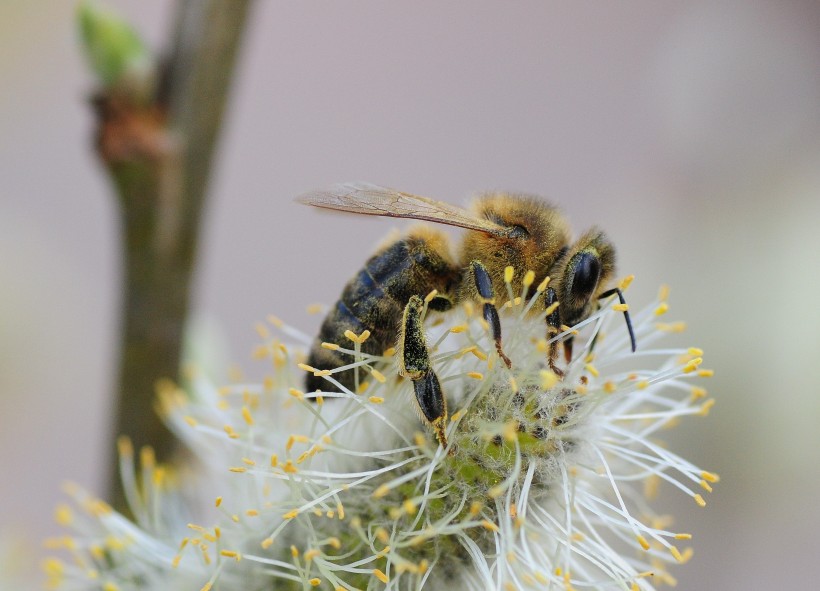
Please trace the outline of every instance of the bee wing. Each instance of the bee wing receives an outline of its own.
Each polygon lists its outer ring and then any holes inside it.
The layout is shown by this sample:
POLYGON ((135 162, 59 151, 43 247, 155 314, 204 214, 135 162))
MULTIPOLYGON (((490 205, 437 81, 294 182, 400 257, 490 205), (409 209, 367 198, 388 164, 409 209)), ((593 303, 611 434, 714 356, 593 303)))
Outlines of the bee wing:
POLYGON ((488 220, 477 217, 469 211, 453 205, 428 198, 364 182, 338 184, 326 189, 306 193, 297 197, 297 201, 312 206, 359 214, 416 219, 456 226, 496 235, 507 235, 507 229, 488 220))

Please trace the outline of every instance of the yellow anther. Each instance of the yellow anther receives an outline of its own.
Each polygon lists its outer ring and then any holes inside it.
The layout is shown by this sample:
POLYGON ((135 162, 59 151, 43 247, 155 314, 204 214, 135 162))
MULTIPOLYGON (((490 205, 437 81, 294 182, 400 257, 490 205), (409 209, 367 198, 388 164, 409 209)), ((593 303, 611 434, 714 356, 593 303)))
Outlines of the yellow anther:
POLYGON ((629 305, 625 303, 617 303, 612 306, 613 310, 617 312, 625 312, 629 310, 629 305))
POLYGON ((494 523, 486 519, 481 521, 481 526, 490 531, 496 532, 500 532, 500 528, 494 523))
POLYGON ((106 582, 102 587, 102 591, 119 591, 119 587, 115 584, 111 582, 106 582))
POLYGON ((686 533, 679 533, 675 535, 675 539, 682 540, 691 540, 692 538, 692 534, 686 533))
POLYGON ((466 414, 467 410, 466 408, 463 408, 453 413, 450 419, 451 422, 457 422, 466 414))
POLYGON ((696 370, 697 368, 703 361, 702 357, 697 357, 687 362, 683 369, 683 373, 690 373, 696 370))
POLYGON ((549 370, 541 370, 540 372, 541 388, 544 390, 549 390, 555 386, 558 382, 558 376, 553 372, 549 370))
POLYGON ((702 356, 705 352, 701 349, 696 347, 691 347, 688 349, 688 353, 694 357, 698 357, 702 356))
POLYGON ((199 423, 192 417, 187 415, 183 417, 183 419, 188 425, 192 427, 196 427, 199 423))
POLYGON ((552 304, 546 308, 545 313, 548 316, 554 312, 559 306, 560 302, 557 301, 552 304))
POLYGON ((313 560, 313 559, 321 554, 321 552, 317 549, 310 549, 304 553, 304 557, 305 561, 309 562, 313 560))
POLYGON ((716 403, 715 399, 708 399, 702 404, 700 409, 697 414, 701 416, 707 416, 712 408, 716 403))
POLYGON ((255 509, 250 509, 246 510, 246 515, 250 517, 254 517, 259 515, 259 511, 255 509))
POLYGON ((320 585, 321 583, 321 579, 319 578, 312 578, 308 580, 308 581, 311 586, 316 587, 320 585))
MULTIPOLYGON (((300 369, 307 372, 315 373, 319 371, 315 368, 311 366, 304 363, 298 363, 297 366, 300 369)), ((352 331, 348 331, 346 332, 350 332, 352 331)))
POLYGON ((471 516, 475 516, 480 513, 484 505, 479 501, 473 501, 470 506, 469 513, 471 516))
POLYGON ((282 469, 286 473, 294 474, 298 472, 298 469, 295 467, 290 459, 288 459, 282 469))
POLYGON ((715 483, 719 482, 720 478, 717 474, 705 471, 701 472, 701 477, 705 480, 711 483, 715 483))
POLYGON ((278 465, 278 455, 276 454, 272 454, 270 458, 270 466, 275 469, 278 465))
POLYGON ((518 431, 519 423, 516 421, 509 421, 503 426, 502 435, 506 441, 512 442, 516 441, 518 437, 518 431))
POLYGON ((714 374, 714 370, 708 369, 702 369, 704 370, 699 370, 697 375, 701 377, 712 377, 714 374))
POLYGON ((378 540, 384 544, 388 544, 390 540, 389 532, 383 527, 376 527, 375 534, 378 540))
POLYGON ((652 474, 646 478, 644 482, 644 496, 649 500, 654 500, 657 496, 661 482, 660 477, 656 474, 652 474))
POLYGON ((697 399, 705 397, 708 393, 706 389, 699 387, 696 386, 691 388, 691 394, 693 399, 697 399))
POLYGON ((451 333, 460 333, 466 331, 468 327, 466 324, 460 324, 462 325, 457 325, 452 327, 449 329, 451 333))
POLYGON ((336 510, 337 508, 338 519, 340 520, 344 520, 345 518, 345 513, 343 505, 340 503, 338 504, 336 510))
POLYGON ((437 289, 434 289, 428 293, 425 297, 424 299, 425 303, 429 303, 438 296, 438 292, 439 293, 437 289))
POLYGON ((382 384, 386 382, 386 378, 382 373, 375 369, 371 369, 371 374, 375 380, 382 384))
POLYGON ((290 548, 292 558, 296 559, 300 557, 300 553, 298 549, 295 545, 291 545, 290 548))
POLYGON ((705 490, 710 493, 713 491, 713 490, 710 484, 705 480, 700 480, 699 485, 705 490))
POLYGON ((511 389, 514 393, 518 393, 519 392, 519 388, 517 382, 517 381, 514 376, 510 375, 509 380, 509 384, 511 389))
POLYGON ((322 348, 335 351, 341 348, 338 344, 329 342, 322 342, 321 345, 322 348))
POLYGON ((628 275, 621 280, 618 286, 621 291, 625 291, 628 289, 635 277, 634 275, 628 275))
POLYGON ((410 499, 405 499, 402 505, 402 507, 406 514, 411 515, 415 515, 417 509, 417 505, 410 499))
POLYGON ((702 496, 699 494, 695 494, 693 498, 694 498, 695 502, 701 507, 705 507, 706 503, 702 496))
POLYGON ((306 310, 307 314, 311 315, 315 315, 320 313, 324 311, 325 305, 318 303, 313 303, 306 306, 306 310))
POLYGON ((181 560, 182 556, 180 554, 176 554, 178 555, 175 555, 172 561, 172 568, 178 568, 178 566, 181 560))
POLYGON ((384 403, 384 397, 375 396, 371 396, 367 399, 372 403, 376 404, 380 404, 384 403))
POLYGON ((231 467, 230 466, 229 471, 237 473, 243 473, 247 471, 247 467, 231 467))
POLYGON ((480 380, 484 378, 483 374, 479 372, 469 372, 468 371, 467 376, 473 379, 480 380))
POLYGON ((495 486, 490 488, 487 494, 491 499, 495 499, 499 497, 504 494, 506 489, 501 486, 495 486))
POLYGON ((592 376, 597 377, 600 375, 597 369, 591 364, 586 364, 585 368, 592 376))
POLYGON ((257 463, 253 460, 249 458, 242 458, 242 462, 250 466, 255 466, 256 464, 257 463))
POLYGON ((487 355, 476 347, 472 347, 469 352, 475 356, 477 358, 482 361, 486 361, 488 359, 487 355))
POLYGON ((299 513, 299 509, 295 509, 288 512, 283 515, 283 519, 289 520, 295 518, 299 513))
POLYGON ((238 515, 234 514, 232 515, 231 516, 231 520, 235 523, 239 523, 240 521, 240 519, 238 515))
POLYGON ((669 310, 669 305, 665 302, 661 302, 656 308, 654 312, 655 316, 660 316, 664 314, 669 310))
POLYGON ((389 358, 394 356, 396 352, 396 348, 394 347, 390 347, 384 351, 382 355, 389 358))
POLYGON ((617 389, 617 387, 615 383, 611 381, 608 381, 603 384, 603 389, 605 393, 610 394, 614 393, 617 389))
POLYGON ((241 555, 239 552, 230 550, 221 550, 220 554, 225 557, 230 558, 234 558, 238 563, 241 559, 241 555))
POLYGON ((372 496, 375 498, 381 498, 385 496, 390 492, 390 487, 385 484, 378 487, 374 492, 372 496))
POLYGON ((540 293, 545 291, 547 288, 550 281, 550 276, 546 276, 537 287, 536 291, 540 293))
POLYGON ((647 380, 642 380, 636 384, 636 389, 641 390, 646 389, 649 385, 649 381, 647 380))
POLYGON ((640 545, 643 549, 643 550, 647 551, 651 548, 649 543, 644 536, 640 535, 638 535, 636 539, 640 545))
POLYGON ((665 301, 669 298, 670 288, 667 284, 660 285, 658 296, 659 301, 665 301))
POLYGON ((269 339, 271 335, 269 330, 266 325, 259 323, 261 324, 257 324, 255 328, 260 338, 265 339, 269 339))
POLYGON ((272 545, 274 541, 273 538, 268 537, 261 542, 261 547, 264 549, 268 549, 272 545))
POLYGON ((379 569, 374 569, 371 573, 383 583, 386 584, 389 582, 389 578, 384 572, 379 569))
POLYGON ((361 394, 365 391, 366 391, 370 384, 368 381, 361 381, 356 391, 357 394, 361 394))
POLYGON ((62 526, 68 526, 72 523, 74 518, 72 509, 68 505, 64 504, 59 504, 55 510, 54 518, 57 523, 62 526))
POLYGON ((670 546, 669 550, 672 555, 678 562, 682 563, 683 561, 683 557, 679 550, 674 546, 670 546))
POLYGON ((212 582, 208 582, 199 590, 202 591, 211 591, 213 584, 212 582))
POLYGON ((504 282, 509 285, 512 281, 514 276, 514 268, 511 266, 507 266, 504 271, 504 282))
POLYGON ((281 328, 284 326, 284 322, 276 316, 274 315, 268 315, 266 318, 269 323, 277 328, 281 328))
POLYGON ((535 279, 535 272, 529 269, 525 274, 522 284, 525 289, 532 285, 535 279))

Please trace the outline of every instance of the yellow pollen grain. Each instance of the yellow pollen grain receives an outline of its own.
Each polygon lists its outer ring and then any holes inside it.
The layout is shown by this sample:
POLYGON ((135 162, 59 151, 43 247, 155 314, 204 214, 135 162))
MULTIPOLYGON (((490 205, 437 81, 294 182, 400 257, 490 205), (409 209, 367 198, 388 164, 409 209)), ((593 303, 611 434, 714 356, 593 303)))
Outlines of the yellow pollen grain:
POLYGON ((389 582, 389 578, 384 572, 379 569, 374 569, 372 572, 373 575, 383 583, 386 584, 389 582))
POLYGON ((483 380, 484 376, 482 373, 478 372, 469 372, 465 375, 473 379, 479 380, 483 380))
POLYGON ((693 498, 694 498, 695 502, 701 507, 705 507, 706 503, 702 496, 699 494, 695 494, 693 498))
POLYGON ((439 293, 437 289, 434 289, 428 293, 425 297, 424 299, 425 303, 429 303, 438 296, 438 292, 439 293))
POLYGON ((481 522, 481 526, 490 531, 496 532, 500 532, 500 528, 494 523, 486 519, 481 522))
POLYGON ((550 281, 550 277, 548 276, 544 278, 541 283, 537 286, 536 291, 540 293, 545 291, 550 281))
POLYGON ((643 550, 647 551, 650 549, 650 545, 644 536, 639 535, 636 539, 640 545, 643 549, 643 550))
POLYGON ((468 327, 466 324, 460 324, 462 325, 457 325, 450 328, 449 331, 452 333, 460 333, 466 331, 468 327))
POLYGON ((714 374, 714 370, 708 369, 698 370, 698 376, 703 377, 712 377, 714 374))
POLYGON ((375 396, 371 396, 367 399, 372 403, 376 404, 380 404, 384 403, 384 397, 375 396))
POLYGON ((720 478, 717 474, 705 471, 701 472, 701 477, 708 482, 712 483, 716 483, 719 482, 720 478))
POLYGON ((507 266, 504 271, 504 282, 508 284, 512 282, 514 275, 514 267, 510 266, 507 266))
POLYGON ((585 365, 585 368, 592 376, 597 377, 600 375, 597 369, 590 363, 585 365))
POLYGON ((386 382, 386 378, 382 373, 375 369, 371 369, 371 374, 375 380, 382 384, 386 382))
POLYGON ((668 312, 669 308, 668 304, 665 302, 661 302, 656 308, 654 311, 654 315, 657 316, 661 316, 667 312, 668 312))
POLYGON ((339 345, 335 343, 326 342, 322 342, 321 347, 325 349, 335 351, 340 349, 339 345))
POLYGON ((390 489, 386 484, 382 484, 376 489, 372 495, 375 498, 381 498, 385 496, 389 493, 390 489))
POLYGON ((261 547, 264 549, 268 549, 272 545, 274 541, 273 538, 268 537, 261 542, 261 547))
POLYGON ((617 312, 625 312, 629 310, 629 305, 625 303, 617 303, 612 306, 613 310, 617 312))

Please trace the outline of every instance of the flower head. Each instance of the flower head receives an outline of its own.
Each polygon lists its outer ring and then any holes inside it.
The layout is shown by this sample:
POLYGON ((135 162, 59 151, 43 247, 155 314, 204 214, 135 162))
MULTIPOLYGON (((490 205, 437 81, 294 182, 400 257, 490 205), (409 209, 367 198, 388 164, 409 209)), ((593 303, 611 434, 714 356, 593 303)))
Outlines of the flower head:
POLYGON ((448 448, 444 450, 418 416, 409 381, 397 377, 390 350, 380 357, 360 353, 365 335, 349 334, 347 342, 325 344, 350 355, 350 365, 321 374, 341 392, 303 392, 302 385, 307 367, 286 340, 310 345, 310 339, 275 318, 259 330, 265 341, 256 352, 273 363, 273 373, 260 384, 234 384, 220 389, 194 374, 189 396, 166 384, 160 404, 169 424, 202 464, 193 474, 154 465, 150 452, 144 452, 138 473, 128 442, 121 442, 122 472, 136 519, 130 522, 76 488, 70 491, 83 511, 62 510, 58 520, 75 528, 75 536, 51 541, 74 554, 75 564, 50 563, 51 580, 72 589, 212 588, 438 589, 450 585, 465 589, 582 588, 648 589, 674 581, 666 565, 689 560, 691 549, 679 549, 691 536, 670 529, 670 521, 652 510, 650 501, 659 482, 666 481, 699 504, 718 476, 700 469, 658 444, 655 435, 685 415, 705 415, 712 404, 689 379, 711 373, 700 369, 701 350, 660 348, 655 343, 681 324, 660 324, 659 317, 668 310, 664 291, 658 303, 632 316, 639 349, 632 354, 620 310, 608 303, 586 321, 555 338, 575 336, 576 352, 562 381, 548 369, 544 319, 530 313, 532 302, 515 297, 501 308, 505 349, 513 368, 500 363, 486 325, 470 304, 432 321, 427 341, 452 413, 447 429, 448 448), (340 386, 332 374, 353 367, 358 372, 356 392, 340 386))

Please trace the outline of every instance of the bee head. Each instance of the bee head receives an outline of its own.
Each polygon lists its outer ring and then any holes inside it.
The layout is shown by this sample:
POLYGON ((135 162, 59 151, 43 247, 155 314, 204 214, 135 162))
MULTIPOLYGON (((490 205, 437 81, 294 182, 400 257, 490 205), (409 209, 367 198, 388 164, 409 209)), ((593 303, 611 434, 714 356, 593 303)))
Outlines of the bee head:
POLYGON ((598 296, 614 273, 615 267, 615 248, 602 231, 594 229, 589 231, 576 242, 557 263, 552 275, 560 281, 556 290, 560 304, 559 311, 562 323, 572 326, 588 317, 596 309, 598 296))
POLYGON ((514 267, 513 291, 520 294, 524 274, 530 270, 536 272, 536 285, 544 278, 570 239, 569 225, 556 208, 539 197, 501 193, 491 193, 479 197, 473 204, 472 210, 477 216, 504 227, 507 231, 503 234, 493 234, 476 231, 467 233, 462 243, 460 257, 462 261, 480 260, 489 272, 496 295, 506 293, 504 281, 504 269, 509 266, 514 267))

